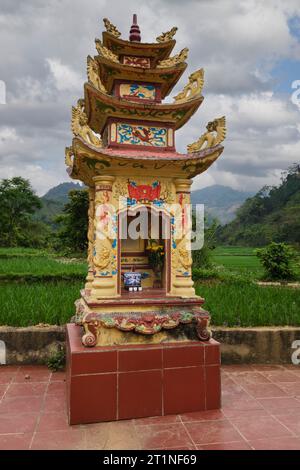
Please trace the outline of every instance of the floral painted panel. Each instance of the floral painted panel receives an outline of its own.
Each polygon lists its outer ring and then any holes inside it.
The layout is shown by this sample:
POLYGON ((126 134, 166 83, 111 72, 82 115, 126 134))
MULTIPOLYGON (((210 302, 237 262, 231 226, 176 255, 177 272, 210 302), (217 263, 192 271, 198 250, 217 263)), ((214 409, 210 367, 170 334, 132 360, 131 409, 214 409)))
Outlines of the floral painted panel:
POLYGON ((150 58, 143 57, 129 56, 124 56, 123 63, 124 65, 128 65, 133 67, 150 68, 150 58))
POLYGON ((117 143, 123 144, 140 145, 158 147, 165 147, 167 144, 167 129, 165 128, 148 126, 134 125, 123 123, 117 123, 117 143))
POLYGON ((154 100, 155 98, 155 86, 150 84, 149 85, 133 84, 126 83, 120 85, 120 96, 126 98, 132 98, 132 97, 140 99, 149 100, 154 100))

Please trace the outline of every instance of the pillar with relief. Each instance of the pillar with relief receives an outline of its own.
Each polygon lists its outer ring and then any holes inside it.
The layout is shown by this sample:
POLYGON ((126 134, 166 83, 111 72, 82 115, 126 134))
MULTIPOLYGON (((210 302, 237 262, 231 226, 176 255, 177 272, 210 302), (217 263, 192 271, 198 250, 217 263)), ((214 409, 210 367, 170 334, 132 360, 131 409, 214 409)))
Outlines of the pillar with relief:
POLYGON ((127 41, 122 39, 120 31, 105 17, 102 40, 96 39, 96 56, 87 58, 87 80, 84 86, 84 95, 72 109, 73 145, 65 150, 69 176, 85 183, 89 187, 88 272, 85 286, 76 305, 76 323, 68 325, 69 410, 71 423, 98 421, 165 414, 219 407, 219 344, 213 341, 208 327, 210 316, 203 307, 204 299, 196 294, 192 276, 190 192, 193 178, 206 170, 221 155, 226 131, 225 117, 216 118, 207 124, 207 130, 193 143, 188 145, 186 153, 176 152, 175 134, 194 114, 203 101, 204 72, 201 68, 190 75, 185 86, 174 98, 173 102, 163 102, 185 71, 188 48, 171 55, 175 42, 176 27, 159 35, 154 43, 143 43, 135 14, 127 41), (93 387, 109 387, 109 407, 104 407, 84 389, 90 381, 93 387), (86 392, 89 396, 88 405, 81 406, 77 399, 86 392), (181 390, 180 384, 191 381, 191 387, 181 390), (156 392, 152 391, 153 373, 156 378, 156 392), (124 384, 136 380, 135 387, 124 384), (132 392, 132 387, 140 392, 138 397, 132 392), (214 384, 214 394, 211 394, 211 380, 214 384), (93 347, 93 355, 85 353, 93 347))

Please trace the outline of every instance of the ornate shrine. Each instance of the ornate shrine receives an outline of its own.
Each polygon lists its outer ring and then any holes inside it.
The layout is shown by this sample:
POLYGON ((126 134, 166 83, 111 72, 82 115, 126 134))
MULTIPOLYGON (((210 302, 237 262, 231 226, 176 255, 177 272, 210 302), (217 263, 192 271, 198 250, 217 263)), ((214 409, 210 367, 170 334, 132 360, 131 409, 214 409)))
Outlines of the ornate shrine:
MULTIPOLYGON (((97 56, 87 58, 87 81, 84 85, 84 96, 72 110, 73 144, 66 149, 66 162, 70 176, 85 183, 89 188, 88 271, 86 283, 76 304, 76 326, 69 325, 69 358, 73 355, 72 337, 80 339, 84 347, 91 347, 100 353, 104 347, 114 348, 137 345, 144 347, 184 345, 195 347, 195 340, 199 346, 216 348, 208 328, 209 314, 201 307, 205 300, 196 295, 192 278, 192 264, 190 231, 192 219, 188 210, 192 178, 203 172, 221 155, 226 131, 224 116, 207 123, 207 129, 196 142, 189 145, 185 154, 177 153, 175 145, 175 132, 185 124, 198 109, 203 100, 204 70, 200 69, 190 75, 187 83, 172 103, 162 103, 185 71, 188 48, 171 56, 175 43, 176 27, 158 36, 155 43, 142 43, 140 31, 135 14, 128 41, 120 38, 121 34, 108 19, 104 19, 105 29, 101 40, 96 39, 97 56), (130 272, 137 274, 134 278, 140 281, 139 287, 127 287, 130 272), (130 230, 139 226, 141 218, 148 223, 133 236, 130 230)), ((86 422, 105 419, 102 415, 96 419, 74 418, 72 422, 86 422)), ((121 419, 118 413, 109 419, 121 419)), ((153 414, 165 414, 160 410, 153 414)), ((133 411, 129 417, 137 416, 133 411)))

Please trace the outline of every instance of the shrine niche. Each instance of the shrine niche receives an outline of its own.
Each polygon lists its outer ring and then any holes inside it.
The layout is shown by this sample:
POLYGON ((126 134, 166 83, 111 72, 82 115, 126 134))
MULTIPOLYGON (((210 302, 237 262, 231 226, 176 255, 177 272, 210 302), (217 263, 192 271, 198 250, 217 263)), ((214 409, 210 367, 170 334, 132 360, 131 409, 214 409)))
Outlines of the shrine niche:
MULTIPOLYGON (((202 348, 199 357, 204 353, 204 348, 215 351, 215 375, 219 377, 219 345, 211 339, 209 327, 210 314, 203 308, 204 299, 196 295, 192 274, 191 240, 187 235, 191 227, 191 215, 188 211, 193 177, 202 173, 221 155, 226 131, 225 117, 220 117, 208 123, 206 132, 196 141, 189 145, 186 153, 176 152, 175 134, 194 114, 203 101, 204 71, 200 69, 190 75, 187 85, 175 97, 173 103, 163 103, 164 98, 169 94, 186 69, 187 47, 171 56, 175 43, 176 27, 158 36, 156 44, 141 43, 141 35, 135 14, 128 41, 123 39, 119 30, 105 17, 102 41, 96 40, 97 55, 88 57, 87 66, 88 81, 84 85, 84 97, 78 100, 72 111, 73 144, 66 149, 65 160, 70 177, 83 182, 89 188, 88 235, 88 271, 85 285, 76 304, 75 325, 68 325, 70 378, 73 374, 72 357, 76 352, 82 354, 86 370, 90 370, 88 355, 84 355, 80 347, 100 355, 105 351, 118 351, 120 347, 158 348, 164 357, 164 348, 186 348, 187 354, 191 354, 195 347, 202 348)), ((84 418, 70 418, 70 423, 106 420, 96 413, 91 419, 83 412, 84 418)), ((144 412, 143 416, 165 413, 153 410, 144 412)), ((77 409, 70 398, 71 417, 77 409)), ((209 409, 208 404, 197 404, 196 409, 209 409)), ((200 367, 207 368, 205 355, 200 367)), ((178 405, 181 411, 189 407, 178 405)), ((213 404, 218 407, 218 397, 213 404)))

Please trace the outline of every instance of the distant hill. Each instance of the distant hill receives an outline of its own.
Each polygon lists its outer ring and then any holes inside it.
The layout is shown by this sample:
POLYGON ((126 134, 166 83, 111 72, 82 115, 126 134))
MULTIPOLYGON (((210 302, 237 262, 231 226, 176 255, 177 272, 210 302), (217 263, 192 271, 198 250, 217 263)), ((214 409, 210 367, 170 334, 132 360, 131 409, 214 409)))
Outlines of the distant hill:
POLYGON ((54 227, 55 225, 54 220, 56 216, 62 212, 64 206, 68 200, 68 195, 69 191, 82 189, 85 188, 78 183, 66 182, 52 188, 43 196, 40 198, 42 203, 42 208, 35 212, 35 217, 36 219, 54 227))
POLYGON ((294 244, 300 244, 300 165, 295 164, 283 173, 280 186, 266 187, 262 188, 255 196, 249 199, 238 209, 236 218, 231 222, 219 230, 218 238, 221 243, 234 245, 255 246, 262 246, 272 241, 279 242, 284 242, 294 244))
POLYGON ((235 190, 229 187, 221 185, 214 185, 198 190, 192 191, 191 196, 191 200, 193 204, 205 204, 205 211, 209 218, 217 218, 221 224, 225 224, 234 219, 237 209, 244 203, 246 199, 254 195, 254 192, 247 192, 235 190))
MULTIPOLYGON (((191 199, 193 204, 204 204, 206 213, 209 218, 217 218, 223 224, 230 222, 235 216, 236 211, 248 197, 253 196, 254 193, 238 191, 226 186, 218 185, 214 185, 201 189, 192 191, 191 199)), ((53 218, 61 212, 68 199, 68 194, 70 190, 85 188, 78 183, 67 182, 51 188, 41 199, 43 205, 41 209, 36 212, 36 218, 48 224, 53 225, 53 218)))
POLYGON ((68 198, 68 194, 70 190, 74 190, 83 189, 83 186, 78 183, 69 182, 65 182, 58 185, 50 189, 45 195, 41 197, 41 200, 49 200, 58 202, 64 204, 66 203, 68 198))

